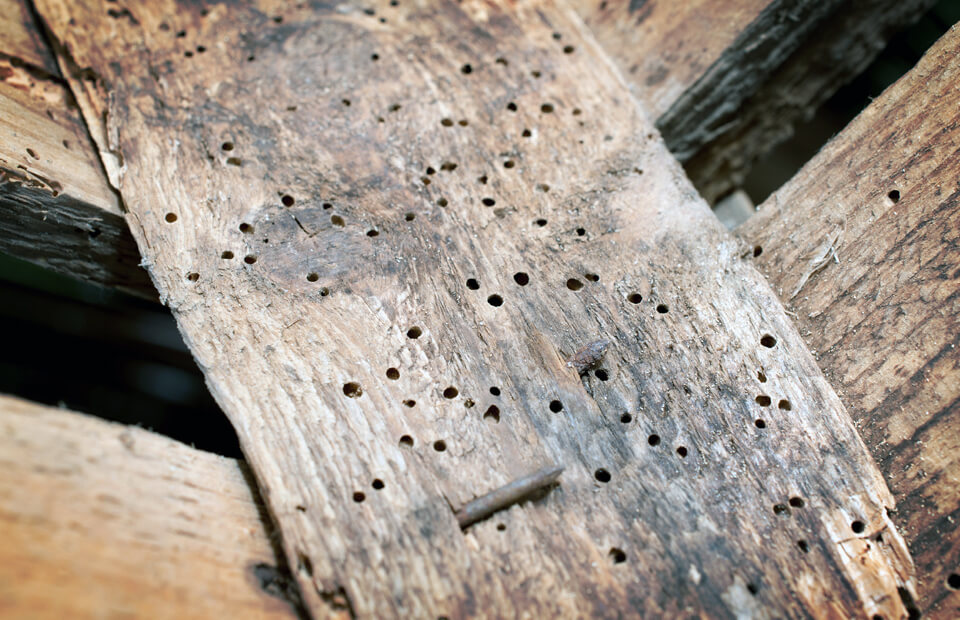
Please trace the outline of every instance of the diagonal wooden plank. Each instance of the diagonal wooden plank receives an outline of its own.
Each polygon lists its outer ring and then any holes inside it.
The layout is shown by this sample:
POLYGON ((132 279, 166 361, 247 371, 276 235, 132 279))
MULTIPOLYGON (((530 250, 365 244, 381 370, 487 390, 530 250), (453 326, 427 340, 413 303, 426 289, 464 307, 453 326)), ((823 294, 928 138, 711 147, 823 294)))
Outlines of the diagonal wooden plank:
POLYGON ((213 391, 233 422, 283 537, 310 608, 323 611, 332 600, 360 615, 605 615, 628 607, 639 612, 796 615, 815 613, 906 615, 897 588, 910 588, 910 560, 885 515, 892 499, 845 413, 777 301, 688 183, 619 77, 572 11, 554 4, 447 3, 360 9, 261 2, 198 7, 170 2, 126 4, 118 17, 95 7, 45 0, 38 5, 59 41, 64 66, 89 122, 97 122, 130 215, 131 228, 213 391), (556 461, 566 466, 559 489, 461 532, 451 508, 556 461), (581 378, 564 357, 600 337, 613 343, 600 368, 581 378))
POLYGON ((269 524, 249 486, 242 463, 199 451, 153 433, 0 395, 0 522, 4 540, 0 548, 0 612, 6 617, 55 618, 104 617, 205 617, 296 618, 294 610, 284 598, 289 581, 277 567, 278 558, 268 539, 269 524))
POLYGON ((954 522, 960 513, 960 487, 957 482, 960 429, 960 323, 958 253, 960 246, 960 110, 956 86, 960 75, 960 28, 954 26, 925 56, 917 66, 875 101, 738 230, 761 252, 755 261, 796 314, 802 333, 845 402, 899 502, 896 517, 918 562, 921 611, 947 619, 960 613, 960 594, 949 583, 950 575, 960 574, 960 535, 954 522))
POLYGON ((0 16, 0 251, 34 262, 97 284, 124 289, 145 297, 155 297, 155 292, 145 271, 139 267, 139 253, 125 223, 118 198, 107 181, 81 116, 25 4, 18 0, 8 3, 0 16))
POLYGON ((919 18, 936 0, 688 0, 680 3, 655 0, 572 0, 579 12, 628 79, 635 94, 654 118, 670 150, 681 160, 698 190, 712 202, 741 185, 756 159, 793 134, 793 125, 804 121, 841 86, 861 73, 884 47, 893 34, 919 18))

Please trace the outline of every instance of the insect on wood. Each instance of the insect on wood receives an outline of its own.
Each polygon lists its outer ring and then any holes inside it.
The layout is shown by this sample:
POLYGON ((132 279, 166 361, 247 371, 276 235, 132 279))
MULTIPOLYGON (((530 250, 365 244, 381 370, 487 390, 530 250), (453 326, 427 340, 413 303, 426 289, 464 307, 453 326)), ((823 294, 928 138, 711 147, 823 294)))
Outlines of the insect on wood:
POLYGON ((603 339, 599 339, 588 344, 566 359, 566 366, 576 369, 580 375, 588 371, 600 362, 611 344, 609 340, 603 339))

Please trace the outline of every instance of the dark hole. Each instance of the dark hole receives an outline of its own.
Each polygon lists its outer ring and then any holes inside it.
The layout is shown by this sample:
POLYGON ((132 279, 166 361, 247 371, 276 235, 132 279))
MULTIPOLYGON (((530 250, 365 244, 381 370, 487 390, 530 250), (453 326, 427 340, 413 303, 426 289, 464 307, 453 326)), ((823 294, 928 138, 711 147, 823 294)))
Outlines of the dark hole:
POLYGON ((370 230, 365 234, 369 237, 375 237, 379 236, 379 231, 375 230, 370 230))
POLYGON ((224 142, 221 147, 223 151, 232 151, 234 148, 234 143, 227 141, 229 142, 224 142))
POLYGON ((248 255, 244 257, 244 262, 251 265, 257 262, 257 258, 255 255, 248 255))
POLYGON ((490 405, 483 415, 484 419, 492 418, 495 422, 499 422, 500 418, 500 412, 499 408, 495 405, 490 405))
POLYGON ((319 277, 318 273, 312 272, 307 275, 306 279, 310 282, 314 282, 318 281, 319 277))
POLYGON ((429 175, 432 175, 436 173, 436 170, 432 167, 427 167, 425 172, 429 175))
POLYGON ((416 401, 412 399, 407 399, 402 401, 402 404, 408 408, 412 408, 416 405, 416 401))
POLYGON ((574 46, 570 45, 566 45, 568 46, 564 46, 563 51, 566 54, 572 54, 575 50, 574 46))
POLYGON ((325 210, 330 209, 333 207, 332 203, 326 202, 322 204, 322 208, 325 210))
POLYGON ((527 285, 529 282, 529 276, 524 272, 518 272, 514 274, 513 278, 518 285, 523 286, 527 285))
POLYGON ((773 509, 774 514, 781 515, 789 515, 790 513, 789 509, 786 504, 774 504, 773 509))
POLYGON ((478 183, 483 184, 485 184, 484 185, 488 183, 488 176, 486 175, 481 175, 481 176, 477 178, 478 183))
POLYGON ((517 105, 513 102, 509 102, 506 107, 509 111, 517 111, 517 105))
POLYGON ((466 281, 466 286, 471 290, 478 290, 480 287, 478 280, 474 278, 471 278, 466 281))
POLYGON ((865 528, 864 522, 856 520, 851 523, 851 528, 853 532, 859 534, 863 532, 865 528))
POLYGON ((466 64, 461 67, 461 72, 464 74, 469 74, 473 72, 472 68, 470 64, 466 64))
POLYGON ((445 207, 449 204, 448 203, 447 199, 443 198, 439 198, 441 199, 438 199, 436 204, 441 207, 445 207))
POLYGON ((805 506, 805 501, 800 497, 795 496, 790 498, 789 501, 790 506, 797 508, 801 508, 805 506))
POLYGON ((766 382, 767 381, 767 377, 766 376, 762 371, 758 371, 757 376, 758 380, 762 383, 766 382))
POLYGON ((409 435, 402 435, 399 441, 399 445, 407 447, 413 447, 414 443, 413 438, 409 435))
POLYGON ((583 236, 586 234, 586 230, 583 228, 581 227, 576 229, 576 234, 579 236, 583 236))
POLYGON ((651 434, 648 438, 648 444, 651 446, 657 446, 660 444, 661 440, 658 434, 651 434))
POLYGON ((392 367, 387 369, 386 374, 387 378, 393 380, 398 380, 400 376, 399 369, 392 367))
POLYGON ((441 124, 445 127, 450 127, 454 124, 453 120, 448 118, 445 118, 441 120, 441 124))
POLYGON ((492 207, 496 204, 495 200, 491 198, 483 198, 482 200, 482 204, 488 207, 492 207))
POLYGON ((188 58, 192 58, 194 56, 193 52, 188 50, 189 51, 184 52, 184 56, 188 58))
POLYGON ((421 328, 415 326, 408 329, 407 334, 408 338, 415 339, 419 338, 422 334, 421 328))
POLYGON ((755 399, 758 405, 765 407, 771 405, 771 397, 764 395, 758 395, 755 399))
POLYGON ((582 115, 582 110, 578 108, 574 108, 571 113, 575 116, 579 116, 581 113, 582 115))
POLYGON ((497 524, 496 529, 499 531, 505 531, 506 527, 506 525, 502 523, 498 523, 500 524, 497 524))
POLYGON ((351 103, 349 99, 344 99, 343 98, 342 103, 345 107, 349 107, 351 104, 351 103))
POLYGON ((233 252, 228 250, 229 251, 226 251, 222 252, 221 257, 223 259, 230 259, 234 258, 234 254, 233 252))
POLYGON ((777 342, 776 338, 768 334, 764 334, 761 338, 760 342, 763 347, 771 348, 775 346, 777 342))
POLYGON ((632 293, 627 296, 628 301, 634 304, 638 304, 642 302, 642 295, 638 293, 632 293))
POLYGON ((295 200, 292 196, 288 195, 284 195, 283 197, 282 195, 281 201, 283 205, 288 207, 292 206, 295 202, 295 200))
POLYGON ((459 394, 458 389, 452 386, 450 386, 444 389, 443 394, 444 398, 451 399, 455 398, 459 394))
POLYGON ((253 226, 247 223, 241 223, 238 228, 241 232, 245 233, 252 234, 255 230, 253 226))
POLYGON ((752 595, 756 595, 758 591, 758 587, 754 584, 749 582, 746 586, 748 590, 752 595))
POLYGON ((515 165, 515 161, 514 163, 512 160, 508 160, 504 162, 504 168, 509 169, 513 168, 515 165))
POLYGON ((187 279, 192 282, 194 282, 198 281, 200 276, 199 273, 193 272, 192 272, 187 275, 187 279))
POLYGON ((594 373, 595 377, 601 381, 608 381, 609 377, 608 371, 604 369, 597 369, 594 373))
POLYGON ((596 480, 602 483, 608 483, 611 479, 611 475, 606 469, 602 468, 598 468, 595 472, 594 476, 596 480))
POLYGON ((551 113, 554 111, 554 107, 552 104, 546 103, 548 104, 543 104, 541 107, 541 112, 544 113, 551 113))
POLYGON ((532 136, 532 132, 528 129, 525 128, 522 132, 522 137, 530 137, 532 136))
POLYGON ((196 48, 198 53, 204 53, 206 50, 207 49, 203 46, 199 46, 196 48))
POLYGON ((329 288, 327 287, 322 287, 320 290, 320 295, 323 296, 328 296, 330 292, 329 288))
POLYGON ((343 389, 343 393, 347 396, 353 398, 357 398, 361 396, 363 392, 361 386, 357 383, 353 382, 349 382, 344 384, 343 389))
POLYGON ((472 408, 475 404, 473 400, 468 398, 464 400, 464 407, 470 409, 468 408, 472 408))
POLYGON ((549 404, 549 408, 552 412, 557 413, 563 410, 563 404, 558 400, 552 400, 549 404))
POLYGON ((165 221, 169 223, 173 223, 177 221, 178 218, 176 214, 171 212, 172 213, 167 213, 165 216, 165 221))
POLYGON ((658 304, 656 307, 657 312, 663 314, 668 312, 668 308, 667 305, 663 304, 658 304))
POLYGON ((625 424, 632 422, 632 415, 629 413, 623 413, 620 418, 620 421, 625 424))
POLYGON ((406 221, 413 221, 416 217, 414 213, 410 212, 409 212, 404 215, 405 222, 406 221))
POLYGON ((547 220, 543 218, 539 218, 534 222, 537 226, 542 227, 546 225, 547 224, 547 220))
POLYGON ((626 555, 624 551, 618 548, 610 548, 609 555, 614 564, 618 564, 626 562, 626 555))
POLYGON ((762 254, 763 250, 761 246, 758 245, 754 247, 753 251, 753 255, 754 257, 758 257, 762 254))
POLYGON ((569 278, 566 283, 567 288, 573 291, 578 291, 583 287, 583 283, 579 280, 574 278, 569 278))
POLYGON ((378 61, 379 59, 379 55, 375 53, 371 55, 371 60, 374 61, 378 61))
POLYGON ((455 170, 458 166, 459 165, 453 162, 444 162, 441 166, 441 170, 446 171, 451 171, 455 170))
POLYGON ((800 550, 804 553, 808 553, 810 549, 808 543, 804 540, 798 540, 797 544, 800 550))
POLYGON ((495 294, 489 296, 487 300, 489 304, 495 307, 500 307, 503 303, 503 298, 499 295, 495 294))
POLYGON ((682 458, 686 458, 686 457, 688 453, 687 448, 683 446, 679 446, 676 450, 676 453, 682 458))
POLYGON ((538 78, 541 77, 542 73, 541 72, 537 70, 533 70, 532 72, 531 70, 531 74, 534 78, 538 78))
POLYGON ((754 423, 757 428, 760 429, 764 429, 766 428, 766 424, 764 420, 762 419, 756 419, 754 423))
POLYGON ((434 450, 438 452, 444 452, 447 448, 446 444, 444 440, 436 440, 433 445, 434 450))
POLYGON ((364 502, 365 498, 365 494, 362 492, 356 491, 358 492, 354 492, 353 496, 353 500, 358 503, 364 502))
POLYGON ((536 188, 545 193, 548 192, 550 188, 548 184, 539 184, 536 188))
POLYGON ((341 227, 345 227, 345 221, 341 216, 337 215, 333 215, 331 218, 331 224, 335 226, 341 227))
POLYGON ((584 274, 585 279, 592 282, 598 282, 599 280, 599 275, 592 273, 588 273, 584 274))
POLYGON ((457 124, 461 126, 468 126, 468 121, 464 119, 460 119, 457 124))
POLYGON ((893 190, 888 193, 888 198, 895 204, 899 202, 900 198, 900 192, 897 190, 893 190))
POLYGON ((489 388, 489 390, 490 394, 494 396, 499 396, 501 393, 500 387, 493 386, 489 388))
POLYGON ((787 400, 783 399, 778 402, 778 408, 782 410, 789 411, 792 409, 791 403, 787 400))
POLYGON ((374 479, 371 486, 376 490, 382 490, 385 486, 382 480, 380 479, 374 479))
POLYGON ((948 588, 955 590, 960 589, 960 574, 955 573, 951 573, 947 578, 946 583, 948 588))

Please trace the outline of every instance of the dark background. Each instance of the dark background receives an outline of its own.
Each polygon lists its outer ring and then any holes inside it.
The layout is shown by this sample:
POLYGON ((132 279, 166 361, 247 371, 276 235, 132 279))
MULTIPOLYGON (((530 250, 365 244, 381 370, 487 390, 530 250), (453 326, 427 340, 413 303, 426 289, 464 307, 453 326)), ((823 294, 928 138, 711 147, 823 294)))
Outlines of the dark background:
MULTIPOLYGON (((159 304, 93 286, 0 254, 0 392, 129 424, 137 424, 208 451, 234 457, 241 456, 235 433, 207 390, 203 378, 185 346, 170 313, 159 304)), ((872 65, 859 77, 839 91, 808 122, 796 128, 795 137, 782 144, 755 166, 742 187, 757 205, 789 178, 889 84, 911 69, 927 49, 960 18, 960 0, 941 0, 924 18, 895 37, 872 65)))

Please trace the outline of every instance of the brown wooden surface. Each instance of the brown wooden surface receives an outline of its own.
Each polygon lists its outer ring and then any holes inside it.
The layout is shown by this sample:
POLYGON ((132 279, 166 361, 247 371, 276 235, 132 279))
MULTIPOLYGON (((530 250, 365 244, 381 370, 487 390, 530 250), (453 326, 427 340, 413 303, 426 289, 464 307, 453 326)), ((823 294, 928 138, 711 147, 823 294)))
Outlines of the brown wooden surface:
POLYGON ((0 532, 0 616, 7 618, 97 618, 138 617, 165 618, 296 618, 292 605, 279 596, 290 582, 277 570, 278 558, 269 541, 261 505, 251 492, 245 470, 237 461, 209 454, 149 432, 66 411, 48 408, 0 395, 0 532))
POLYGON ((695 193, 605 57, 570 10, 550 4, 441 3, 428 7, 294 8, 278 3, 199 6, 169 2, 129 3, 118 17, 99 7, 45 0, 38 6, 60 41, 71 84, 113 163, 138 245, 217 398, 236 427, 311 609, 346 608, 359 615, 609 615, 625 608, 645 613, 906 615, 896 589, 908 583, 911 566, 883 510, 892 499, 837 399, 760 274, 739 258, 738 247, 695 193), (460 532, 453 508, 553 462, 567 467, 556 490, 460 532), (600 337, 612 341, 601 368, 583 379, 564 363, 569 355, 600 337))
POLYGON ((864 441, 875 456, 899 503, 893 520, 899 524, 917 560, 921 609, 937 618, 960 617, 960 593, 948 586, 949 575, 960 575, 960 443, 960 163, 960 28, 954 26, 912 71, 885 92, 741 227, 740 233, 763 252, 755 261, 793 312, 805 338, 856 421, 864 441))
POLYGON ((143 296, 156 296, 145 270, 139 267, 139 254, 123 218, 118 198, 108 183, 79 111, 26 7, 20 0, 5 3, 0 15, 0 251, 31 261, 94 283, 129 290, 143 296))
POLYGON ((636 97, 651 114, 672 153, 681 160, 702 196, 712 202, 739 186, 757 158, 791 135, 794 124, 807 119, 835 90, 864 70, 895 32, 914 21, 933 5, 935 0, 692 0, 680 2, 661 0, 571 0, 628 80, 636 97))

